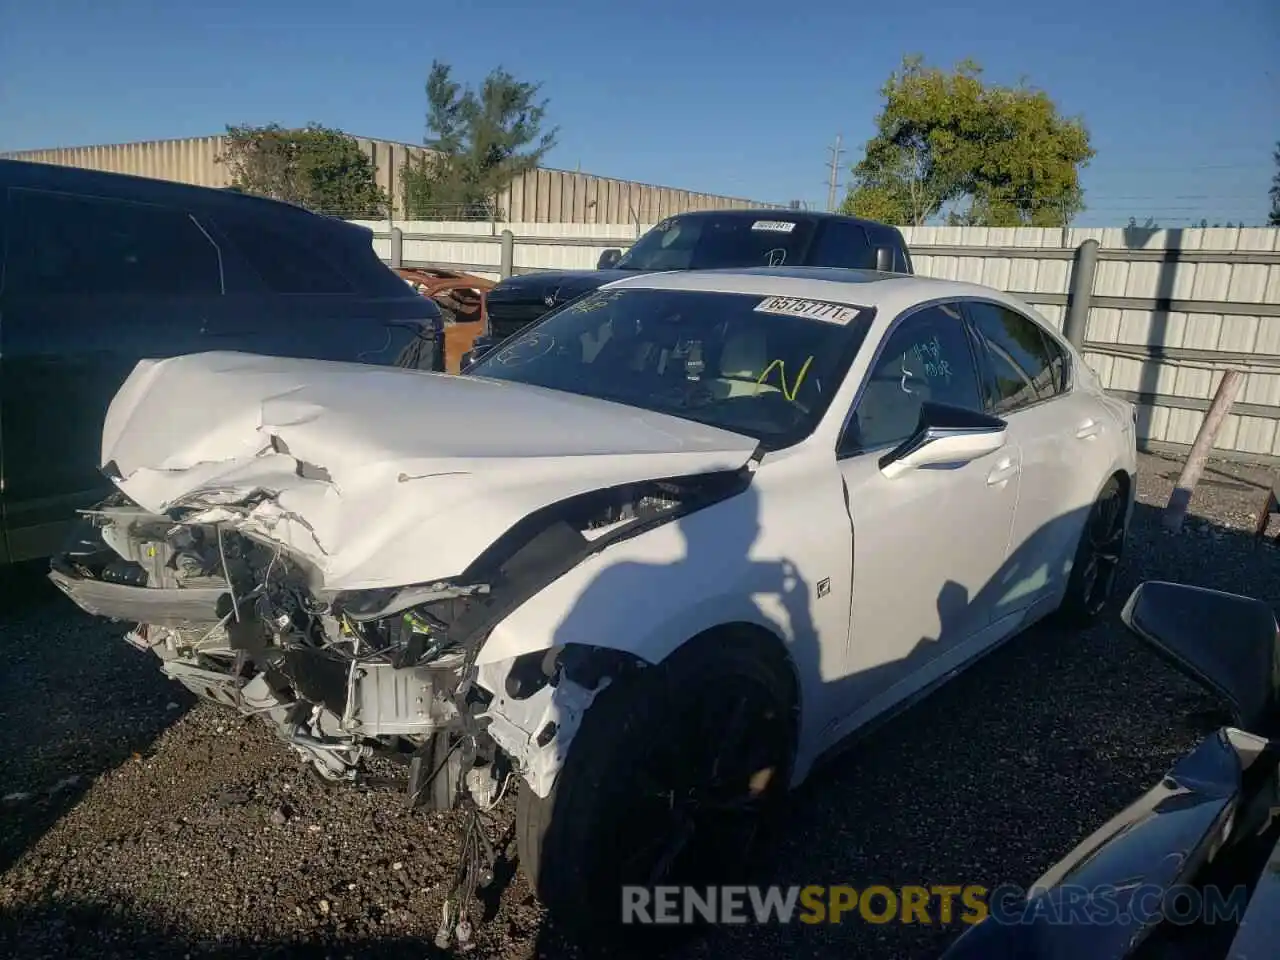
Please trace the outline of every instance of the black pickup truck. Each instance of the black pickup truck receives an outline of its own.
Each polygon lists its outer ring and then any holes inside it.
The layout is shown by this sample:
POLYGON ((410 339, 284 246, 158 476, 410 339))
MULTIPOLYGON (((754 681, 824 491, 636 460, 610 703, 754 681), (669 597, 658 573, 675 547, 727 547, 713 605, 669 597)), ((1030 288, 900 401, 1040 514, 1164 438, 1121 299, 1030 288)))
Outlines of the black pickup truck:
POLYGON ((615 280, 647 272, 795 265, 856 268, 910 274, 914 271, 904 237, 897 228, 878 222, 840 215, 776 209, 744 209, 689 212, 666 218, 642 236, 625 252, 613 248, 603 251, 596 270, 542 271, 508 277, 486 294, 488 328, 484 336, 478 337, 464 365, 553 309, 615 280))

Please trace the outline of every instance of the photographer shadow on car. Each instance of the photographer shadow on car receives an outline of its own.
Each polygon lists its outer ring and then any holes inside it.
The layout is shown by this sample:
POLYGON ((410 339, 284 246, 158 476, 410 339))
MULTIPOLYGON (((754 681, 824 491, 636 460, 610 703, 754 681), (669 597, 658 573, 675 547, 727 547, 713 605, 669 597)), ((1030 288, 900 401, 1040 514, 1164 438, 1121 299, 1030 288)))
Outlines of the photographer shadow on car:
POLYGON ((760 555, 759 492, 750 484, 711 511, 694 512, 671 522, 685 546, 678 562, 621 561, 605 568, 588 585, 556 630, 556 645, 579 644, 610 623, 626 622, 628 609, 667 605, 670 612, 653 643, 671 652, 655 664, 624 672, 607 685, 587 708, 549 796, 541 799, 523 785, 517 828, 523 835, 522 851, 535 851, 521 866, 557 919, 575 914, 602 917, 618 914, 620 888, 678 884, 705 886, 748 876, 760 843, 790 784, 799 713, 793 664, 821 665, 811 607, 814 589, 787 558, 760 555), (701 631, 689 626, 703 619, 723 625, 701 631), (698 597, 692 605, 671 602, 674 597, 698 597), (731 595, 719 592, 730 579, 737 587, 731 595), (727 579, 725 564, 739 567, 727 579), (789 652, 777 641, 789 637, 789 652))

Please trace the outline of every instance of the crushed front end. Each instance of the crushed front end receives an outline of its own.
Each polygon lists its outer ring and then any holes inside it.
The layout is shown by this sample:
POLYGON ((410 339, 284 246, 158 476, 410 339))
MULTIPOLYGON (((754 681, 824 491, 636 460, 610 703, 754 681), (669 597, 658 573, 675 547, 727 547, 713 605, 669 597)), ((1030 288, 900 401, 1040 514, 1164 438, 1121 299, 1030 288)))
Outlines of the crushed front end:
POLYGON ((473 687, 458 701, 466 651, 452 627, 487 586, 442 584, 412 589, 329 596, 317 588, 316 572, 277 545, 255 539, 226 524, 187 522, 182 510, 153 515, 117 495, 89 512, 71 544, 52 561, 50 577, 86 613, 134 623, 125 639, 159 658, 162 671, 198 696, 261 719, 319 775, 333 781, 358 781, 363 760, 377 753, 403 762, 409 803, 439 809, 454 806, 459 780, 482 802, 491 801, 508 773, 486 737, 474 737, 479 750, 456 749, 483 706, 483 694, 473 687))

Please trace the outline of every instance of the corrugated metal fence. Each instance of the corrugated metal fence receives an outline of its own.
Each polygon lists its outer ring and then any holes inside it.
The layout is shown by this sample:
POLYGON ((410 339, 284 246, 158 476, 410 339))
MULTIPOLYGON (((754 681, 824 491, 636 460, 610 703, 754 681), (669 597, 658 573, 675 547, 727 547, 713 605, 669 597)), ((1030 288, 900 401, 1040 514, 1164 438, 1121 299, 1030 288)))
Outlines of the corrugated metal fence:
MULTIPOLYGON (((1224 370, 1235 366, 1247 372, 1246 383, 1217 443, 1218 452, 1248 460, 1280 460, 1280 228, 1227 228, 1172 230, 918 227, 905 230, 919 274, 981 283, 1012 292, 1033 304, 1061 330, 1074 259, 1078 245, 1091 238, 1101 245, 1085 339, 1085 356, 1111 391, 1140 405, 1140 435, 1149 449, 1183 449, 1192 442, 1224 370)), ((496 278, 500 276, 502 226, 514 233, 513 272, 592 268, 605 248, 626 246, 636 238, 636 226, 510 223, 478 231, 475 223, 396 223, 402 232, 401 255, 404 265, 452 266, 496 278)), ((385 223, 375 224, 375 247, 384 259, 392 259, 391 235, 385 223)))

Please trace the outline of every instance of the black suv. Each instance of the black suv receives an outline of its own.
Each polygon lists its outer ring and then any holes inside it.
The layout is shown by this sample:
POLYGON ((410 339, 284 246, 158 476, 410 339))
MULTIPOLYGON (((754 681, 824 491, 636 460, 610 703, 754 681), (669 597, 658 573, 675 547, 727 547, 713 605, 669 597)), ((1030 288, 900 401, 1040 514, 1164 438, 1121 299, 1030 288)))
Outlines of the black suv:
MULTIPOLYGON (((98 469, 102 424, 110 400, 138 360, 216 350, 442 369, 440 311, 376 258, 369 230, 290 205, 223 190, 46 164, 0 160, 0 507, 0 563, 48 556, 57 548, 77 509, 98 501, 112 488, 98 469)), ((200 395, 172 397, 174 404, 202 404, 200 395)))
POLYGON ((485 294, 488 332, 473 345, 470 361, 556 307, 614 280, 647 272, 775 266, 808 266, 837 267, 911 274, 913 267, 904 237, 897 228, 874 221, 840 215, 775 209, 746 209, 688 212, 665 219, 641 237, 625 252, 613 248, 602 253, 595 271, 541 271, 507 278, 485 294))

